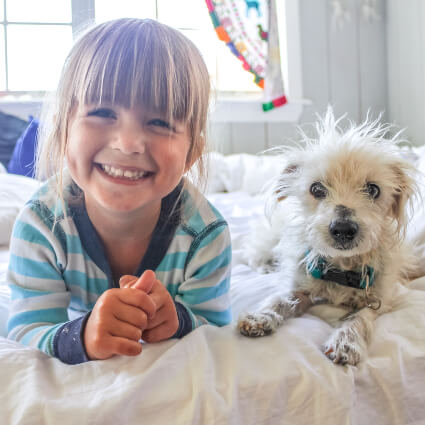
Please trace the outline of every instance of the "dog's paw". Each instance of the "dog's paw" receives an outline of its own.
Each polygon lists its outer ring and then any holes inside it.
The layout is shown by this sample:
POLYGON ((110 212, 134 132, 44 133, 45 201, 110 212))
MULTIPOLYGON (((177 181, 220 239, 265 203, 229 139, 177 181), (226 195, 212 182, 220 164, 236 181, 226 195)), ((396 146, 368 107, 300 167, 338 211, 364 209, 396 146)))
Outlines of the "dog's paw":
POLYGON ((250 337, 260 337, 268 335, 274 332, 275 328, 273 319, 270 314, 264 313, 254 313, 252 314, 241 314, 239 317, 237 327, 241 334, 250 337))
POLYGON ((362 360, 363 356, 363 350, 360 344, 355 341, 351 340, 346 337, 345 333, 341 332, 342 333, 337 333, 325 344, 324 351, 325 355, 336 364, 347 365, 356 365, 362 360))

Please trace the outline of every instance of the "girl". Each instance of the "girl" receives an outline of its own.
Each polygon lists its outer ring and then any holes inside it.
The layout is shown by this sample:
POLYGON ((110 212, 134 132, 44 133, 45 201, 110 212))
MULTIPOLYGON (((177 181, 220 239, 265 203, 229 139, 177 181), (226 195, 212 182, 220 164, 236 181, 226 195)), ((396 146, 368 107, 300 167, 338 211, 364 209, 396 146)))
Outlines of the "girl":
POLYGON ((204 175, 202 156, 205 146, 205 135, 210 86, 207 69, 196 47, 178 31, 151 20, 121 19, 99 25, 87 33, 74 45, 64 65, 58 89, 52 127, 46 130, 38 157, 38 178, 51 177, 20 213, 13 232, 8 278, 12 299, 8 328, 9 337, 39 349, 70 364, 119 355, 138 355, 142 349, 140 341, 155 342, 174 337, 180 338, 202 324, 225 325, 230 322, 229 281, 231 257, 230 239, 227 225, 221 216, 183 175, 196 163, 199 177, 204 175))

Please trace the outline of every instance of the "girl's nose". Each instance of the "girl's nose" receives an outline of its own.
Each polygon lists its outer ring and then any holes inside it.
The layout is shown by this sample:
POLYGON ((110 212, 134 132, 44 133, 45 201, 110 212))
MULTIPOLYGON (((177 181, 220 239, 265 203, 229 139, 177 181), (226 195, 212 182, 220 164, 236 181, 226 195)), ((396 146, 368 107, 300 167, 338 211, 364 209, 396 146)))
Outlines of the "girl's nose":
POLYGON ((141 124, 137 123, 131 123, 127 122, 122 124, 118 130, 116 137, 114 141, 113 148, 118 150, 127 155, 138 154, 142 154, 145 152, 147 140, 146 138, 146 134, 141 124))

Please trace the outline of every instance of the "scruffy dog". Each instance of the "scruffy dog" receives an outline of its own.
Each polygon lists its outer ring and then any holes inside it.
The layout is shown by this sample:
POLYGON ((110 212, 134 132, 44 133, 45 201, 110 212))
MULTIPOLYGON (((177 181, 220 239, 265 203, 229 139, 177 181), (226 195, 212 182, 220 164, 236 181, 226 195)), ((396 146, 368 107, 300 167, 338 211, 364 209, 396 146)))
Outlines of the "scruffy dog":
POLYGON ((407 223, 406 202, 417 192, 414 167, 400 157, 400 150, 397 146, 397 136, 389 141, 384 138, 390 127, 368 120, 360 126, 351 125, 347 131, 341 131, 331 109, 317 125, 318 139, 310 139, 303 133, 303 146, 283 151, 284 169, 271 186, 268 207, 268 218, 259 223, 246 244, 246 256, 251 267, 264 272, 274 272, 282 294, 266 301, 258 312, 240 314, 237 327, 244 336, 257 337, 271 334, 288 318, 299 316, 318 301, 345 307, 349 310, 324 346, 324 353, 336 363, 355 365, 363 358, 372 335, 375 317, 390 310, 397 283, 403 283, 414 265, 414 259, 403 240, 405 227, 407 223))

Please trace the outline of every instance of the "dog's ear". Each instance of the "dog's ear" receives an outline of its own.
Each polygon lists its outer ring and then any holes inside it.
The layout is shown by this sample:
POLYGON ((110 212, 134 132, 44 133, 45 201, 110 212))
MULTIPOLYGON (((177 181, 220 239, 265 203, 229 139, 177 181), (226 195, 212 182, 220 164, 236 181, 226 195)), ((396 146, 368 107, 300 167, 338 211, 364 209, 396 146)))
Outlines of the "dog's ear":
POLYGON ((415 180, 412 176, 414 172, 414 167, 405 162, 400 161, 393 164, 391 168, 394 175, 394 180, 396 183, 394 188, 395 192, 393 196, 393 203, 391 207, 391 215, 399 222, 399 227, 403 227, 406 223, 406 205, 408 201, 417 191, 417 187, 415 180))
POLYGON ((280 202, 284 200, 288 196, 294 177, 297 173, 299 169, 299 164, 290 164, 285 168, 277 179, 275 193, 277 201, 280 202))

